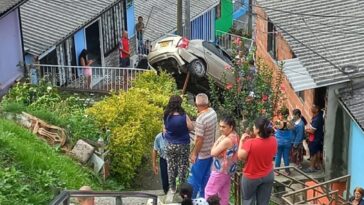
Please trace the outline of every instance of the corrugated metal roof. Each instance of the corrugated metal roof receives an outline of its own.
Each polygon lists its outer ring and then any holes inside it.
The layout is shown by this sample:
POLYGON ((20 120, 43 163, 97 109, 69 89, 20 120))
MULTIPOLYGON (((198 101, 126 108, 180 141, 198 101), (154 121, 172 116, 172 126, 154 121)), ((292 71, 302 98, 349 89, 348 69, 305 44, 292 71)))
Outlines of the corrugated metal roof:
POLYGON ((113 5, 121 0, 64 0, 66 1, 58 0, 30 0, 21 6, 21 13, 22 23, 24 42, 24 46, 29 50, 30 54, 39 55, 61 42, 64 39, 78 30, 78 29, 87 24, 113 5))
POLYGON ((264 9, 268 16, 282 34, 296 55, 318 87, 321 87, 348 81, 350 78, 364 73, 364 15, 363 10, 364 2, 360 0, 348 0, 344 1, 340 0, 299 0, 257 0, 259 5, 264 9))
POLYGON ((0 0, 0 17, 1 17, 6 13, 16 8, 22 4, 23 3, 27 1, 28 0, 0 0))
POLYGON ((284 60, 283 69, 284 72, 292 86, 296 92, 309 89, 318 87, 316 83, 314 81, 309 74, 307 70, 302 64, 298 58, 296 58, 292 59, 284 60))
POLYGON ((339 90, 339 97, 347 109, 351 114, 352 116, 357 122, 361 127, 364 131, 364 82, 359 82, 361 83, 356 83, 351 86, 345 87, 339 90))
MULTIPOLYGON (((164 35, 172 32, 176 30, 177 14, 177 5, 175 0, 135 0, 135 8, 136 22, 138 16, 142 16, 146 27, 144 37, 144 39, 148 39, 153 42, 159 38, 164 35)), ((214 7, 219 3, 219 0, 191 0, 190 5, 190 16, 191 20, 201 15, 205 12, 214 7)))

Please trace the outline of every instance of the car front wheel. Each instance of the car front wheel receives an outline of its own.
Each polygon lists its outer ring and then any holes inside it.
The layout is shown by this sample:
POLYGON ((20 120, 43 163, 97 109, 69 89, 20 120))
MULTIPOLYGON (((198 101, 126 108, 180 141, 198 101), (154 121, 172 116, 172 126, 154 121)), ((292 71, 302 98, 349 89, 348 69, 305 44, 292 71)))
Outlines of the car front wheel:
POLYGON ((206 71, 206 67, 204 62, 200 59, 195 59, 197 60, 193 60, 189 65, 189 69, 192 74, 200 78, 205 76, 206 71))

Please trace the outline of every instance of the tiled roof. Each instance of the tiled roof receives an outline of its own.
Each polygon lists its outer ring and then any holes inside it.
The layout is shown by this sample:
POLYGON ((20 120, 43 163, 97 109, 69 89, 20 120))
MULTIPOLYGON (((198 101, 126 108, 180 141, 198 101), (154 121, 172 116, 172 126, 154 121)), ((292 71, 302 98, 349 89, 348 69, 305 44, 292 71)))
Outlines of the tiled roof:
MULTIPOLYGON (((364 1, 360 0, 299 0, 258 0, 257 6, 263 9, 267 14, 269 18, 281 33, 303 65, 307 70, 310 76, 314 81, 317 87, 321 87, 348 81, 351 78, 364 73, 364 14, 363 9, 364 5, 364 1)), ((259 16, 256 18, 263 18, 259 16)))
POLYGON ((362 83, 357 83, 353 84, 350 86, 343 88, 339 90, 339 97, 347 109, 351 114, 352 116, 357 122, 361 127, 364 131, 364 82, 360 82, 362 83))
POLYGON ((11 11, 11 10, 16 8, 22 4, 23 3, 27 1, 28 0, 0 0, 0 17, 6 13, 7 12, 11 11))
MULTIPOLYGON (((146 26, 144 37, 144 39, 148 39, 152 42, 163 36, 176 30, 177 14, 177 9, 176 0, 135 0, 135 10, 136 22, 138 16, 142 16, 144 18, 144 22, 146 26)), ((190 5, 190 16, 191 20, 201 15, 205 12, 216 6, 219 2, 219 0, 191 0, 190 5)))
POLYGON ((24 47, 29 50, 30 54, 39 55, 56 45, 75 32, 83 26, 84 26, 93 20, 110 7, 121 0, 44 0, 30 0, 21 6, 21 14, 24 43, 24 47))

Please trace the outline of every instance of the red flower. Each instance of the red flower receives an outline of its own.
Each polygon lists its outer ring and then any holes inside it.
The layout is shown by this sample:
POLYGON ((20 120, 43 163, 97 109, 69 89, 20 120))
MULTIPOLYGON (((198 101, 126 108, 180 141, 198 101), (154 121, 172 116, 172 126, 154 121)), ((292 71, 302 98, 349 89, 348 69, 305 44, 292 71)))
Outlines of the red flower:
POLYGON ((238 84, 241 80, 241 78, 239 76, 237 79, 236 77, 236 82, 238 82, 238 84))
POLYGON ((263 95, 262 97, 262 101, 267 101, 268 100, 268 96, 267 95, 263 95))
POLYGON ((234 41, 235 44, 240 46, 241 44, 241 39, 238 37, 236 37, 234 41))
POLYGON ((233 88, 233 84, 231 83, 227 83, 226 85, 226 89, 229 90, 233 88))

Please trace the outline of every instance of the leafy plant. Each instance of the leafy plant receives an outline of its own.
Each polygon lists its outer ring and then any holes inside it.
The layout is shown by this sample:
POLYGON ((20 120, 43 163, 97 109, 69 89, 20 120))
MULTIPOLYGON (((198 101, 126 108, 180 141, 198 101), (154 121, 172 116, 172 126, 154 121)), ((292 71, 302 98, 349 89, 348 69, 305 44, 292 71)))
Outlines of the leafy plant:
MULTIPOLYGON (((233 67, 225 67, 226 72, 232 72, 234 75, 235 82, 228 82, 224 80, 226 85, 225 89, 218 88, 213 79, 209 80, 210 84, 212 103, 214 108, 221 114, 229 114, 235 117, 239 122, 242 122, 242 127, 245 131, 246 128, 251 128, 255 119, 260 116, 263 115, 269 118, 272 117, 276 108, 274 103, 278 100, 279 90, 274 90, 275 83, 281 84, 281 82, 273 82, 273 71, 269 68, 260 60, 254 63, 254 48, 247 56, 243 56, 238 52, 239 48, 243 46, 243 43, 238 38, 234 45, 235 50, 233 56, 237 56, 233 61, 233 67)), ((224 75, 222 79, 226 79, 224 75)), ((279 80, 282 81, 281 77, 279 80)))

